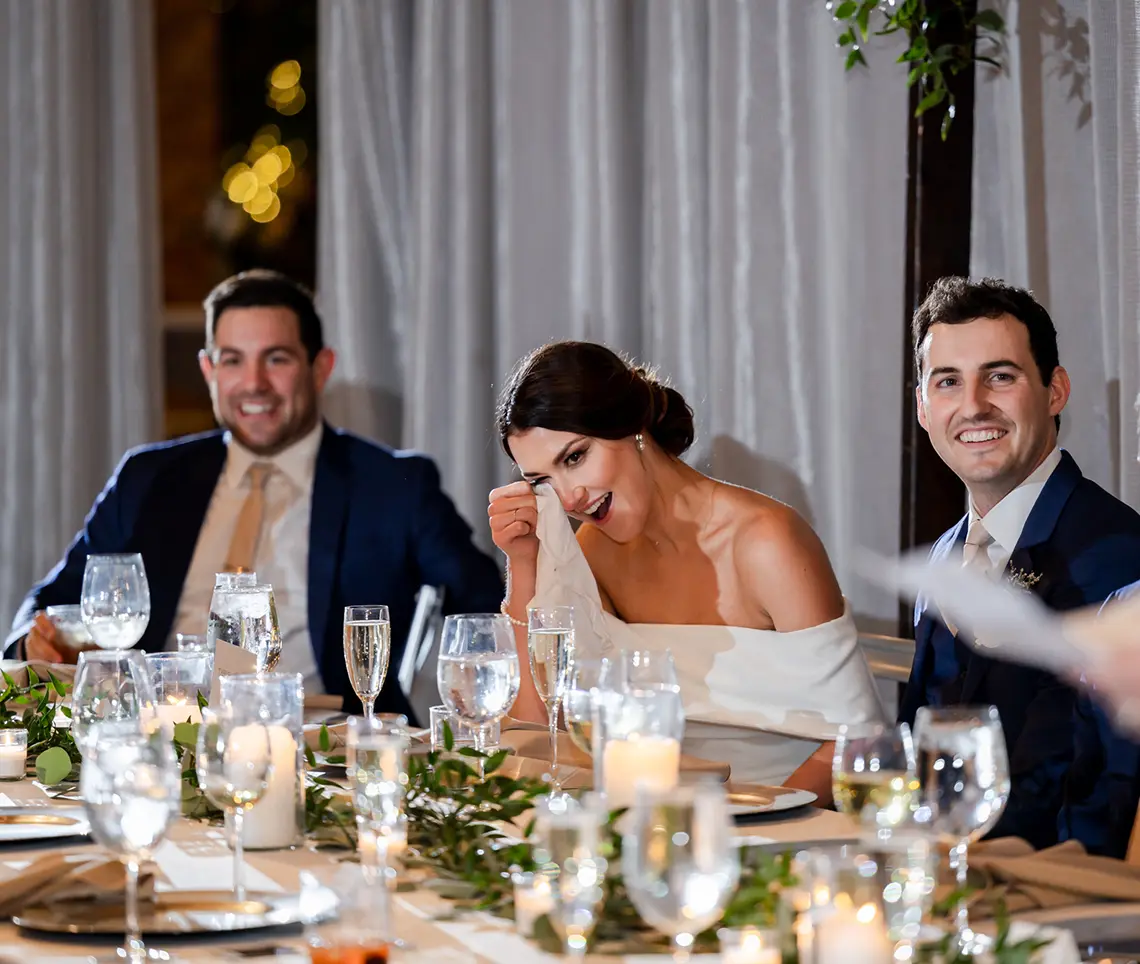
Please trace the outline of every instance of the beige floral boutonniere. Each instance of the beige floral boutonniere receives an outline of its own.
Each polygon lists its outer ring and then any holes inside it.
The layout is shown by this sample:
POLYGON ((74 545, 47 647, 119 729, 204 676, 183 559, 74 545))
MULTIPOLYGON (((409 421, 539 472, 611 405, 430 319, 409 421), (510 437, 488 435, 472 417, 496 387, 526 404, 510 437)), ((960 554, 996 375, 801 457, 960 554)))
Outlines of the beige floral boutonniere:
POLYGON ((1042 575, 1022 569, 1018 568, 1009 570, 1006 576, 1007 581, 1014 587, 1026 592, 1031 592, 1036 585, 1041 581, 1042 575))

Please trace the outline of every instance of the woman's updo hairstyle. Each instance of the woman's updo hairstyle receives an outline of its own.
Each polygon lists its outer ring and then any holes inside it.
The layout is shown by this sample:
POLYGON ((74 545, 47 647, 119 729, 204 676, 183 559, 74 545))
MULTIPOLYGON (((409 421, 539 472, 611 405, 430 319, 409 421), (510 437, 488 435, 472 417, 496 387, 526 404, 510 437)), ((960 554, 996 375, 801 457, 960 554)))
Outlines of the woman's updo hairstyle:
POLYGON ((669 455, 679 457, 692 445, 695 435, 693 412, 679 392, 661 382, 651 370, 631 364, 607 347, 589 342, 565 341, 544 345, 518 362, 498 400, 496 422, 504 451, 513 458, 508 437, 534 427, 617 441, 641 433, 647 434, 669 455))

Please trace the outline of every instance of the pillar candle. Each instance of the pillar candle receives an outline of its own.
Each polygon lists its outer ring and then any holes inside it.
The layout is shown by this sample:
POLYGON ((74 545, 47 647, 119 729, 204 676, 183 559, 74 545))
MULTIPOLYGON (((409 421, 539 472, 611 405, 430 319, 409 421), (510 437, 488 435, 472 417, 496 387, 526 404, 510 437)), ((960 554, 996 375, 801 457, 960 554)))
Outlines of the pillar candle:
POLYGON ((604 745, 603 788, 610 808, 629 806, 634 803, 638 786, 643 785, 652 790, 669 790, 677 785, 679 775, 680 745, 676 739, 655 736, 606 740, 604 745))
MULTIPOLYGON (((278 724, 263 728, 268 733, 272 767, 266 792, 258 803, 244 814, 242 841, 244 847, 250 849, 279 849, 293 846, 298 835, 298 806, 297 744, 289 729, 278 724)), ((264 741, 261 736, 262 727, 251 725, 235 728, 231 735, 228 759, 235 761, 248 760, 264 750, 264 741)))

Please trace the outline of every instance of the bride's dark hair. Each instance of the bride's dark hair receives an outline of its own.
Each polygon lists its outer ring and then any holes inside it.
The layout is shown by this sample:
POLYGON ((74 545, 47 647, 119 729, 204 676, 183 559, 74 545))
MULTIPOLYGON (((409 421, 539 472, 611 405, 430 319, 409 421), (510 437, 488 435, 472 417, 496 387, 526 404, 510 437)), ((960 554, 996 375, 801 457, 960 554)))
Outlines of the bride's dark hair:
POLYGON ((652 370, 632 364, 605 346, 589 342, 565 341, 546 344, 521 360, 516 366, 500 394, 495 418, 504 450, 510 457, 509 436, 534 427, 611 440, 623 439, 642 432, 649 435, 668 455, 681 456, 694 442, 695 430, 692 410, 679 392, 660 381, 652 370))

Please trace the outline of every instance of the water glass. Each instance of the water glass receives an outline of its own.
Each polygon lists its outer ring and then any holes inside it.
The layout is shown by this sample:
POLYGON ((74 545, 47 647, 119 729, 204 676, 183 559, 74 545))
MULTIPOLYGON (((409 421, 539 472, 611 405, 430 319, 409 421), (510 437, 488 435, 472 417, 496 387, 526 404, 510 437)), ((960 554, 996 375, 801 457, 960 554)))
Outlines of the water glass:
POLYGON ((151 606, 149 587, 141 553, 93 555, 87 557, 82 585, 80 606, 84 623, 93 640, 100 648, 114 650, 129 650, 141 639, 149 622, 151 606))
POLYGON ((550 734, 551 756, 550 780, 556 792, 562 790, 558 778, 557 746, 559 706, 566 691, 574 655, 574 612, 572 606, 528 607, 528 650, 530 667, 535 687, 547 710, 550 734))
POLYGON ((272 772, 272 758, 269 732, 265 726, 254 723, 240 723, 231 706, 215 710, 204 710, 199 728, 196 752, 196 765, 199 784, 208 799, 226 813, 226 826, 231 829, 231 843, 234 853, 234 896, 239 903, 245 900, 242 839, 244 814, 265 796, 272 772))
POLYGON ((343 625, 345 662, 352 687, 363 706, 366 717, 371 718, 374 711, 374 704, 382 689, 387 675, 390 653, 390 624, 388 607, 380 605, 345 607, 343 625))
POLYGON ((272 586, 266 584, 215 587, 211 604, 207 634, 209 649, 218 640, 237 646, 255 655, 257 673, 271 673, 280 658, 282 643, 272 586))
POLYGON ((71 707, 71 732, 76 745, 85 756, 92 725, 109 721, 129 721, 138 726, 154 718, 154 690, 143 654, 137 651, 123 650, 92 650, 80 653, 72 692, 71 707))
MULTIPOLYGON (((926 822, 942 840, 950 845, 950 867, 955 870, 959 889, 966 887, 968 844, 984 835, 996 824, 1007 803, 1010 791, 1010 777, 1006 745, 998 710, 992 706, 942 708, 922 707, 916 717, 914 738, 918 760, 918 773, 921 787, 916 819, 926 822)), ((974 933, 969 925, 967 904, 963 898, 958 905, 955 924, 957 945, 962 955, 975 956, 986 952, 992 942, 987 936, 974 933)))
POLYGON ((604 883, 608 867, 603 848, 608 812, 600 795, 587 793, 580 801, 563 793, 536 799, 535 831, 536 841, 534 856, 539 870, 550 882, 551 923, 562 940, 565 955, 578 959, 584 958, 590 937, 597 922, 599 906, 604 896, 604 883))
POLYGON ((576 658, 571 667, 567 686, 562 700, 563 714, 568 735, 575 746, 584 753, 593 755, 593 722, 598 693, 610 671, 611 661, 605 658, 576 658))
POLYGON ((209 641, 205 635, 193 634, 175 633, 175 651, 182 653, 207 653, 212 655, 212 650, 209 645, 209 641))
POLYGON ((45 614, 55 627, 58 647, 77 653, 87 649, 95 649, 97 645, 84 623, 81 605, 73 605, 46 606, 45 614))
POLYGON ((834 800, 839 810, 860 821, 862 825, 874 830, 887 832, 908 822, 918 791, 915 756, 910 729, 905 723, 895 726, 878 723, 841 725, 836 741, 832 767, 834 800))
POLYGON ((98 843, 118 857, 127 869, 125 942, 117 957, 133 962, 145 962, 149 957, 142 939, 138 913, 138 881, 141 863, 152 859, 180 805, 181 791, 178 767, 171 743, 158 732, 145 732, 132 723, 97 723, 82 766, 82 794, 93 837, 98 843))
POLYGON ((646 923, 672 939, 675 961, 687 961, 695 935, 719 920, 737 884, 740 871, 738 848, 734 844, 732 824, 723 787, 703 782, 695 786, 664 791, 640 790, 628 817, 628 827, 623 836, 623 871, 630 899, 646 923))
POLYGON ((498 722, 507 713, 517 697, 520 686, 519 658, 510 620, 502 614, 448 615, 444 621, 437 671, 437 683, 444 704, 465 723, 473 727, 476 750, 486 750, 486 725, 498 722))

